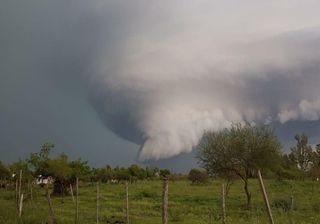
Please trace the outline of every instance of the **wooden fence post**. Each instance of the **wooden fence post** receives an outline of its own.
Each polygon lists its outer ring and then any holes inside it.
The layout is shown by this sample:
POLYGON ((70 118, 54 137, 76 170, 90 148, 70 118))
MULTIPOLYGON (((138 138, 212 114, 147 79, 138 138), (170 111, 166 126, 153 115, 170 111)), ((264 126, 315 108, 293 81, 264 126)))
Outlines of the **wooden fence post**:
POLYGON ((69 185, 72 198, 73 203, 75 203, 74 195, 72 185, 71 184, 69 185))
POLYGON ((168 177, 164 177, 163 180, 163 195, 162 200, 163 198, 162 203, 162 224, 167 224, 168 222, 167 217, 168 201, 168 184, 169 180, 168 177))
POLYGON ((23 194, 21 194, 19 201, 19 217, 20 219, 22 215, 23 201, 23 194))
POLYGON ((96 197, 96 204, 97 202, 96 207, 96 223, 99 224, 99 182, 97 182, 97 187, 96 194, 97 192, 96 197))
POLYGON ((268 198, 265 188, 261 174, 260 170, 258 170, 258 177, 261 190, 262 191, 264 200, 266 207, 269 219, 270 224, 274 224, 274 221, 272 215, 271 209, 268 198))
POLYGON ((18 214, 19 211, 19 200, 18 185, 18 179, 16 179, 15 187, 16 197, 16 208, 18 214))
POLYGON ((291 185, 291 189, 290 202, 290 211, 293 212, 294 208, 294 190, 293 185, 291 185))
POLYGON ((78 224, 79 218, 79 206, 78 202, 79 204, 78 198, 79 192, 79 188, 78 177, 76 177, 76 210, 75 219, 75 223, 78 224))
POLYGON ((22 177, 22 170, 20 170, 19 179, 19 186, 18 193, 19 199, 20 201, 21 191, 22 177))
POLYGON ((55 224, 56 222, 56 220, 54 211, 51 198, 50 194, 51 194, 49 190, 49 184, 47 183, 46 191, 47 199, 49 207, 49 217, 50 217, 49 221, 51 224, 55 224))
POLYGON ((21 194, 21 190, 22 174, 22 170, 20 170, 19 175, 19 183, 17 179, 16 181, 16 206, 17 212, 19 215, 20 202, 21 194))
POLYGON ((129 224, 129 200, 128 185, 128 181, 126 181, 126 214, 127 224, 129 224))
POLYGON ((223 183, 221 188, 222 204, 222 223, 225 224, 226 222, 226 215, 225 200, 225 187, 223 183))

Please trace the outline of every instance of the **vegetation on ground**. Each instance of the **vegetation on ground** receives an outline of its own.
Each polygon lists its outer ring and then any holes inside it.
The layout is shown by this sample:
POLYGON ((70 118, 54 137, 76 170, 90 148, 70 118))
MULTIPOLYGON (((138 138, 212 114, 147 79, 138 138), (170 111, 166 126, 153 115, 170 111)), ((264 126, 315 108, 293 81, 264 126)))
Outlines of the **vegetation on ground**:
MULTIPOLYGON (((189 181, 185 180, 169 181, 169 223, 201 224, 208 223, 221 223, 221 185, 224 181, 220 179, 211 179, 207 184, 193 184, 189 181)), ((293 223, 320 223, 320 182, 307 180, 300 181, 285 180, 281 181, 265 179, 265 183, 274 216, 276 223, 289 223, 290 219, 293 223), (293 196, 293 208, 291 211, 291 196, 293 196)), ((0 223, 6 224, 21 223, 46 223, 48 219, 49 209, 45 194, 45 189, 39 186, 33 187, 33 201, 30 197, 30 189, 25 185, 22 190, 25 195, 23 213, 20 221, 16 213, 15 190, 0 190, 0 223)), ((160 179, 150 181, 138 181, 129 185, 130 224, 138 224, 161 223, 162 183, 160 179)), ((251 209, 246 209, 246 201, 243 192, 241 180, 235 181, 230 190, 226 200, 227 222, 236 224, 247 223, 268 223, 267 214, 257 179, 249 179, 252 195, 252 205, 251 209)), ((125 223, 125 185, 121 183, 116 184, 100 183, 100 223, 125 223)), ((87 224, 96 223, 96 183, 80 182, 79 195, 79 211, 80 223, 87 224)), ((57 223, 74 223, 75 213, 75 205, 70 194, 63 197, 57 196, 52 197, 57 223)))

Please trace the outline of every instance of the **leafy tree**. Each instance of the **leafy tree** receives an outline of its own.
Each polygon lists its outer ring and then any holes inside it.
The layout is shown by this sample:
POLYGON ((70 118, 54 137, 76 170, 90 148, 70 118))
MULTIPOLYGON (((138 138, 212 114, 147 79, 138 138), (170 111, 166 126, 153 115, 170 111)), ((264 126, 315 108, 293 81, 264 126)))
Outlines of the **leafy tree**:
POLYGON ((115 171, 113 170, 111 166, 107 165, 106 167, 95 169, 94 171, 95 175, 94 173, 95 178, 94 176, 95 181, 100 180, 98 181, 107 182, 111 180, 111 179, 115 179, 116 177, 115 171))
POLYGON ((291 148, 292 156, 297 165, 302 171, 306 172, 311 169, 312 165, 313 157, 313 151, 312 146, 308 144, 308 137, 307 135, 303 133, 303 134, 295 136, 296 144, 297 145, 291 148))
POLYGON ((9 179, 11 177, 10 172, 7 166, 5 166, 0 160, 0 179, 9 179))
POLYGON ((145 170, 146 176, 146 178, 150 179, 155 177, 155 176, 158 171, 157 169, 149 166, 146 166, 145 170))
POLYGON ((244 184, 244 190, 246 195, 247 207, 251 207, 251 194, 248 186, 250 177, 252 177, 257 169, 264 169, 273 168, 276 164, 280 162, 280 152, 281 146, 273 130, 269 127, 264 125, 258 126, 253 126, 249 124, 244 125, 240 124, 234 124, 230 128, 217 133, 211 132, 205 132, 197 147, 198 151, 197 157, 201 165, 212 175, 228 175, 232 173, 236 175, 242 179, 244 184))
POLYGON ((146 178, 147 176, 147 174, 145 170, 139 167, 139 165, 135 164, 131 165, 128 169, 128 170, 130 174, 131 178, 136 179, 142 180, 146 178))
POLYGON ((170 174, 171 173, 170 170, 166 169, 161 169, 160 172, 160 176, 163 177, 168 177, 170 174))
POLYGON ((207 170, 191 169, 188 175, 188 179, 193 183, 206 183, 208 180, 208 175, 206 171, 207 170))
POLYGON ((69 164, 68 156, 67 155, 62 153, 59 156, 54 159, 52 159, 48 160, 48 173, 52 176, 56 178, 64 179, 68 179, 71 175, 72 170, 69 164))
POLYGON ((319 180, 320 174, 320 144, 317 144, 314 151, 312 153, 312 167, 309 172, 310 175, 313 179, 318 180, 319 180))
POLYGON ((275 172, 276 176, 278 180, 281 180, 285 178, 290 179, 294 179, 300 177, 301 177, 304 175, 303 173, 298 167, 293 157, 292 153, 288 154, 283 154, 281 157, 281 162, 279 167, 275 172))
POLYGON ((47 177, 49 174, 49 164, 48 164, 50 152, 54 148, 54 144, 48 143, 46 143, 41 146, 41 149, 39 153, 32 153, 27 161, 31 171, 32 171, 35 176, 37 176, 41 175, 45 177, 47 177))
POLYGON ((115 175, 116 179, 121 180, 130 180, 130 176, 131 177, 129 169, 127 169, 123 167, 113 170, 115 171, 115 175))
POLYGON ((9 169, 12 174, 15 174, 14 179, 18 178, 20 171, 21 169, 22 171, 22 180, 25 181, 31 181, 33 178, 32 172, 29 170, 27 162, 26 162, 22 160, 18 160, 18 161, 13 163, 9 165, 9 169))
POLYGON ((84 180, 88 180, 90 176, 91 172, 91 169, 89 165, 88 166, 88 161, 84 161, 80 159, 73 161, 70 162, 71 174, 72 179, 75 179, 76 177, 80 178, 84 180))
POLYGON ((54 177, 54 186, 53 193, 56 194, 60 194, 65 192, 67 188, 70 183, 70 179, 72 172, 67 155, 63 154, 60 154, 57 158, 48 160, 48 174, 53 177, 54 177))
POLYGON ((315 148, 315 151, 313 151, 313 165, 316 167, 320 167, 320 144, 317 144, 315 148))

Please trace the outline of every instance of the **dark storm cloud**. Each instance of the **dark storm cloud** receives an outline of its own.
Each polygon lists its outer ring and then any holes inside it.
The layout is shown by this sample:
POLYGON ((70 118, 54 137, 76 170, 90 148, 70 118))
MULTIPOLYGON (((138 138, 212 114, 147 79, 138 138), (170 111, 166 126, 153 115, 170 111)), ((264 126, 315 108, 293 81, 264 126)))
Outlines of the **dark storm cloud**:
POLYGON ((102 22, 94 12, 93 8, 84 1, 69 2, 61 1, 6 1, 1 3, 0 12, 0 26, 1 30, 0 41, 1 50, 0 55, 0 109, 0 147, 2 154, 2 160, 11 161, 35 151, 39 150, 41 144, 47 141, 55 143, 57 152, 64 151, 74 158, 80 156, 91 161, 95 165, 110 163, 114 165, 131 163, 135 158, 137 147, 116 137, 105 128, 88 101, 88 78, 99 49, 99 38, 103 35, 102 22))

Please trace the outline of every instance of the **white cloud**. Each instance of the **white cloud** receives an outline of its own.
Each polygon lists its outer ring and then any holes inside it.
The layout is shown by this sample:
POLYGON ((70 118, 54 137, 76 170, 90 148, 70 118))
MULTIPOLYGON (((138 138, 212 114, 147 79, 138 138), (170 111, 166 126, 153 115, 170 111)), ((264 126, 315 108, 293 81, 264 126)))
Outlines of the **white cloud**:
MULTIPOLYGON (((116 126, 126 124, 123 128, 133 132, 137 129, 143 142, 140 157, 144 159, 169 157, 184 152, 190 152, 201 137, 204 130, 220 130, 235 122, 247 121, 252 122, 267 122, 276 121, 285 122, 298 119, 309 120, 319 120, 319 115, 320 53, 320 29, 316 27, 320 19, 317 11, 320 3, 312 0, 309 4, 298 1, 272 1, 264 2, 247 0, 237 3, 233 1, 167 1, 163 4, 146 2, 137 6, 133 4, 128 18, 123 18, 125 27, 106 28, 110 33, 115 29, 122 35, 119 40, 115 39, 110 50, 103 51, 98 59, 97 75, 91 74, 99 85, 99 93, 94 89, 94 96, 99 96, 99 104, 95 107, 106 120, 111 120, 121 116, 118 123, 106 124, 119 135, 126 138, 116 126)), ((121 5, 114 12, 121 12, 121 5)))

